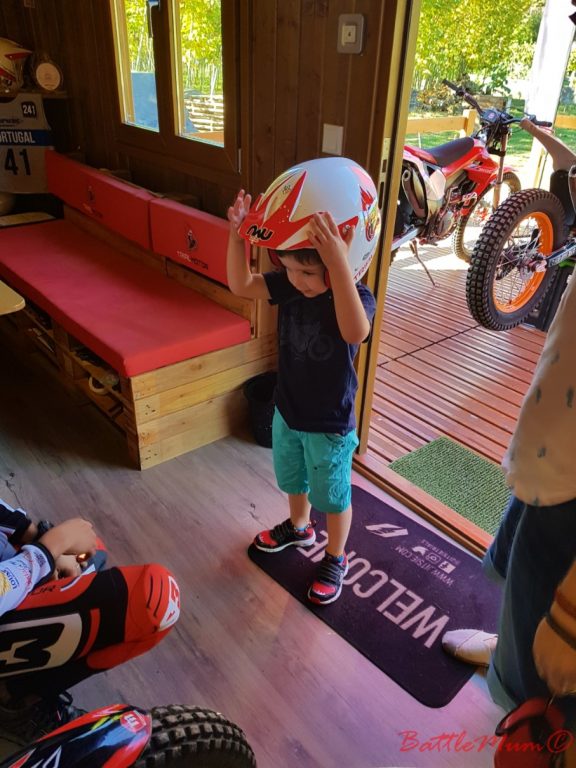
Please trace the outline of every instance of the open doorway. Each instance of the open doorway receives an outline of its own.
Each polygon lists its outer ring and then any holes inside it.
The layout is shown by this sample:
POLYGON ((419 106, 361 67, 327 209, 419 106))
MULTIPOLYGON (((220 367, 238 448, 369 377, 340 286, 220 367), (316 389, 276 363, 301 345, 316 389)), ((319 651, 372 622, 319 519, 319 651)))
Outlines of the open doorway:
MULTIPOLYGON (((491 541, 491 533, 455 511, 451 504, 441 501, 389 467, 396 461, 443 437, 497 466, 502 461, 546 334, 529 324, 500 333, 481 328, 469 313, 465 296, 467 265, 454 256, 449 239, 440 245, 420 249, 420 262, 407 247, 401 250, 388 270, 386 299, 369 365, 371 396, 365 399, 362 430, 366 452, 356 460, 359 469, 475 551, 482 551, 491 541), (435 285, 426 277, 425 268, 431 272, 435 285)), ((528 84, 516 82, 492 61, 493 80, 500 79, 509 104, 521 114, 526 104, 521 92, 528 84)), ((526 3, 521 12, 531 17, 533 38, 524 37, 522 52, 526 62, 533 55, 538 27, 546 6, 543 2, 526 3)), ((446 25, 425 15, 432 13, 432 4, 423 1, 420 28, 430 37, 446 25)), ((537 186, 530 143, 525 141, 523 186, 537 186)), ((423 57, 424 47, 437 50, 432 39, 425 41, 419 36, 416 57, 416 71, 410 99, 414 100, 414 83, 422 91, 422 79, 418 80, 418 56, 423 57)), ((561 128, 571 122, 561 98, 557 126, 561 128)), ((494 82, 486 84, 487 73, 476 76, 477 90, 494 90, 494 82)), ((568 95, 573 58, 567 65, 562 98, 568 95)), ((454 137, 427 135, 420 139, 437 145, 454 137)), ((518 47, 515 54, 506 48, 507 55, 519 63, 518 47)), ((429 55, 425 64, 429 72, 435 64, 429 55)), ((445 60, 451 65, 449 51, 445 60)), ((523 75, 530 74, 528 64, 523 75)), ((546 176, 540 186, 547 186, 546 176)))

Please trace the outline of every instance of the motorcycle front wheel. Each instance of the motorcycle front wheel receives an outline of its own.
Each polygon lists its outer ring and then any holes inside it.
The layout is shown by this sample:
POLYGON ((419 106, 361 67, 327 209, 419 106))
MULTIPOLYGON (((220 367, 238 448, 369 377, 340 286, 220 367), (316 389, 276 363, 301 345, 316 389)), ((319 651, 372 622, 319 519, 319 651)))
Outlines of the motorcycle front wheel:
MULTIPOLYGON (((486 222, 494 210, 493 198, 495 189, 491 186, 485 190, 467 215, 459 220, 453 235, 453 250, 456 256, 469 263, 471 259, 474 246, 486 222)), ((500 194, 500 203, 521 190, 521 181, 515 173, 511 172, 504 173, 500 194)))
POLYGON ((242 729, 217 712, 203 708, 175 705, 151 709, 153 732, 146 750, 134 764, 135 768, 256 768, 255 757, 242 729))
POLYGON ((533 310, 539 305, 549 288, 556 269, 546 269, 545 259, 565 242, 566 232, 563 207, 557 197, 548 191, 537 189, 530 189, 518 193, 505 200, 490 217, 475 245, 467 275, 466 296, 469 310, 474 319, 485 328, 501 331, 514 327, 525 321, 533 310), (542 271, 535 271, 535 265, 542 267, 542 271))

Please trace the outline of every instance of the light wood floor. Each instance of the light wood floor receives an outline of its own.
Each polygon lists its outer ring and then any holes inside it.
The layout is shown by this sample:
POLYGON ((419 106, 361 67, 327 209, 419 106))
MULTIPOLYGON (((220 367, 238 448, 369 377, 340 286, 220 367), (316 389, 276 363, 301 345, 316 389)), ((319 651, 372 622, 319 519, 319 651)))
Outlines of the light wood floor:
MULTIPOLYGON (((501 714, 486 693, 484 679, 477 674, 445 709, 430 709, 421 705, 266 576, 246 556, 246 546, 257 531, 285 517, 284 501, 274 482, 270 452, 241 438, 229 438, 144 472, 127 469, 123 441, 90 406, 79 407, 53 380, 0 346, 0 497, 26 508, 34 515, 58 521, 79 513, 93 519, 109 546, 112 561, 119 563, 158 561, 171 567, 182 589, 183 611, 180 622, 161 646, 146 656, 80 685, 75 692, 76 704, 90 708, 120 700, 147 707, 168 702, 197 704, 220 710, 243 727, 257 755, 259 768, 380 768, 396 766, 422 768, 487 768, 492 765, 493 750, 462 752, 453 750, 400 752, 402 731, 415 730, 422 741, 444 733, 464 733, 468 740, 490 735, 501 714)), ((410 664, 410 658, 398 657, 397 664, 410 664)))

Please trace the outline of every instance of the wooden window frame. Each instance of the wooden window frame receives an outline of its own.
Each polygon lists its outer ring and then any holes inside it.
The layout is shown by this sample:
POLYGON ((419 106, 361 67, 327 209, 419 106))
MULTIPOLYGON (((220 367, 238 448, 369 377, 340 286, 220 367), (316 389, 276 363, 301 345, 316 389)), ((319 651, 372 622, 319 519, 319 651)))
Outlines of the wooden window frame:
MULTIPOLYGON (((155 156, 165 167, 214 181, 228 183, 239 176, 241 169, 239 104, 240 92, 240 68, 239 63, 241 16, 241 4, 236 0, 222 0, 223 91, 225 108, 223 146, 211 143, 207 140, 188 138, 178 135, 178 98, 180 85, 176 78, 179 68, 174 58, 179 48, 174 41, 176 34, 173 24, 173 2, 178 0, 161 0, 160 7, 151 8, 156 81, 159 130, 155 131, 123 122, 120 108, 121 96, 119 92, 116 105, 117 121, 116 137, 118 149, 127 155, 145 160, 155 156)), ((118 90, 132 87, 126 82, 126 74, 119 54, 114 23, 112 28, 113 42, 115 52, 118 90)), ((110 11, 111 27, 114 20, 116 2, 111 0, 110 11)))

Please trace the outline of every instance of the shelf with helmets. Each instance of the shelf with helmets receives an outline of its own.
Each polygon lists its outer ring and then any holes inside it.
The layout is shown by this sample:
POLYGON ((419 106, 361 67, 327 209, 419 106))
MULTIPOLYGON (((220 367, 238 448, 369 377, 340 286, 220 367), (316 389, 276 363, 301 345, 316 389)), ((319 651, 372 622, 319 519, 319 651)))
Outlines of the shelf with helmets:
POLYGON ((45 98, 67 98, 67 94, 62 90, 63 74, 59 66, 45 53, 36 53, 9 39, 0 37, 0 98, 9 99, 20 93, 40 94, 45 98), (25 76, 25 64, 27 71, 25 76))

